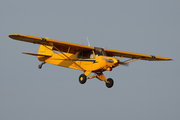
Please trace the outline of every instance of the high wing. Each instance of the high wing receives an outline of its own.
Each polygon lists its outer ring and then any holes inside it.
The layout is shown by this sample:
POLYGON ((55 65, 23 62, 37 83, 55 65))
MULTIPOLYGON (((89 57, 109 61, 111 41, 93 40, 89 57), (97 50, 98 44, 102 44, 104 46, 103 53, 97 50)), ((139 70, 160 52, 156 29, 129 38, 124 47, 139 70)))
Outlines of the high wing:
MULTIPOLYGON (((37 37, 33 36, 18 34, 12 34, 8 36, 10 37, 10 38, 21 41, 28 42, 36 44, 50 45, 53 46, 53 50, 57 50, 58 49, 63 52, 68 52, 74 54, 79 51, 88 50, 93 50, 94 48, 95 47, 82 45, 71 43, 60 41, 50 39, 46 37, 46 38, 37 37)), ((159 61, 174 60, 169 58, 163 57, 150 55, 144 54, 135 53, 131 52, 121 51, 108 49, 104 49, 108 57, 109 56, 113 56, 124 57, 128 58, 137 59, 153 61, 159 61)))
POLYGON ((63 52, 68 52, 74 54, 79 51, 88 50, 93 50, 94 48, 95 47, 82 45, 71 43, 60 41, 50 39, 46 37, 46 38, 37 37, 33 36, 18 34, 12 34, 8 36, 10 37, 10 38, 21 41, 28 42, 32 43, 37 44, 49 45, 54 46, 53 50, 57 50, 58 49, 63 52))
POLYGON ((104 49, 108 57, 109 56, 115 56, 128 58, 137 59, 145 60, 154 61, 163 61, 174 60, 169 58, 157 56, 144 54, 135 53, 131 52, 121 51, 108 49, 104 49))

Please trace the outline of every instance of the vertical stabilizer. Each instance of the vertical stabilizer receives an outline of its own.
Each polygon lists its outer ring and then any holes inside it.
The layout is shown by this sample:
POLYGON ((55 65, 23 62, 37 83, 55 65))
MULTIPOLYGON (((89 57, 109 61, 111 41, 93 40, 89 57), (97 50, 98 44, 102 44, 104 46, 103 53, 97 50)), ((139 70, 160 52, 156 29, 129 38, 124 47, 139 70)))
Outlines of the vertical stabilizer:
MULTIPOLYGON (((52 56, 53 55, 52 46, 44 45, 40 45, 40 47, 38 53, 39 54, 43 55, 52 56)), ((43 61, 47 58, 44 56, 38 56, 38 59, 41 61, 43 61)))

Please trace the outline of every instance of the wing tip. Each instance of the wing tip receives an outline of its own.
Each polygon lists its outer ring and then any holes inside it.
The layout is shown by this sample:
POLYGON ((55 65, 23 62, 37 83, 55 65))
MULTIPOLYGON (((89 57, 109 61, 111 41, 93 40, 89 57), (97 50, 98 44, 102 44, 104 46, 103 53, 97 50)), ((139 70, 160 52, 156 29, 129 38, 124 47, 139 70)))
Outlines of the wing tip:
POLYGON ((21 34, 10 34, 9 37, 13 39, 15 39, 21 34))
POLYGON ((164 58, 164 60, 169 61, 173 61, 175 59, 168 58, 164 58))
POLYGON ((169 59, 173 61, 175 60, 173 59, 169 59))

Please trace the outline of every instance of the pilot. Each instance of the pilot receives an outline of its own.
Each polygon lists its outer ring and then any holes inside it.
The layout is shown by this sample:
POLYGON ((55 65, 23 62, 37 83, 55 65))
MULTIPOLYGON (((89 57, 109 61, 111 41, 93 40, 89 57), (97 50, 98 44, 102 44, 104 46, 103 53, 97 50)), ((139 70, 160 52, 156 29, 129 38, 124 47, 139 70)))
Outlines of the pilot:
POLYGON ((92 52, 90 56, 91 59, 94 58, 94 54, 92 52))

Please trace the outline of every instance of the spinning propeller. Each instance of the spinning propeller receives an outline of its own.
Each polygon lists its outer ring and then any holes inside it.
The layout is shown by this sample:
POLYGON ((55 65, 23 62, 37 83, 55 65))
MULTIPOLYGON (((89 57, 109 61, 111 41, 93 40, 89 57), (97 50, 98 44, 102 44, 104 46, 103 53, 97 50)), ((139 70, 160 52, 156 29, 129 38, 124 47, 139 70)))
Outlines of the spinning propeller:
POLYGON ((129 63, 121 62, 118 60, 116 61, 112 59, 105 58, 103 59, 110 63, 115 63, 116 65, 120 65, 129 66, 129 63))
POLYGON ((129 63, 121 62, 118 60, 118 64, 120 65, 129 66, 129 63))

